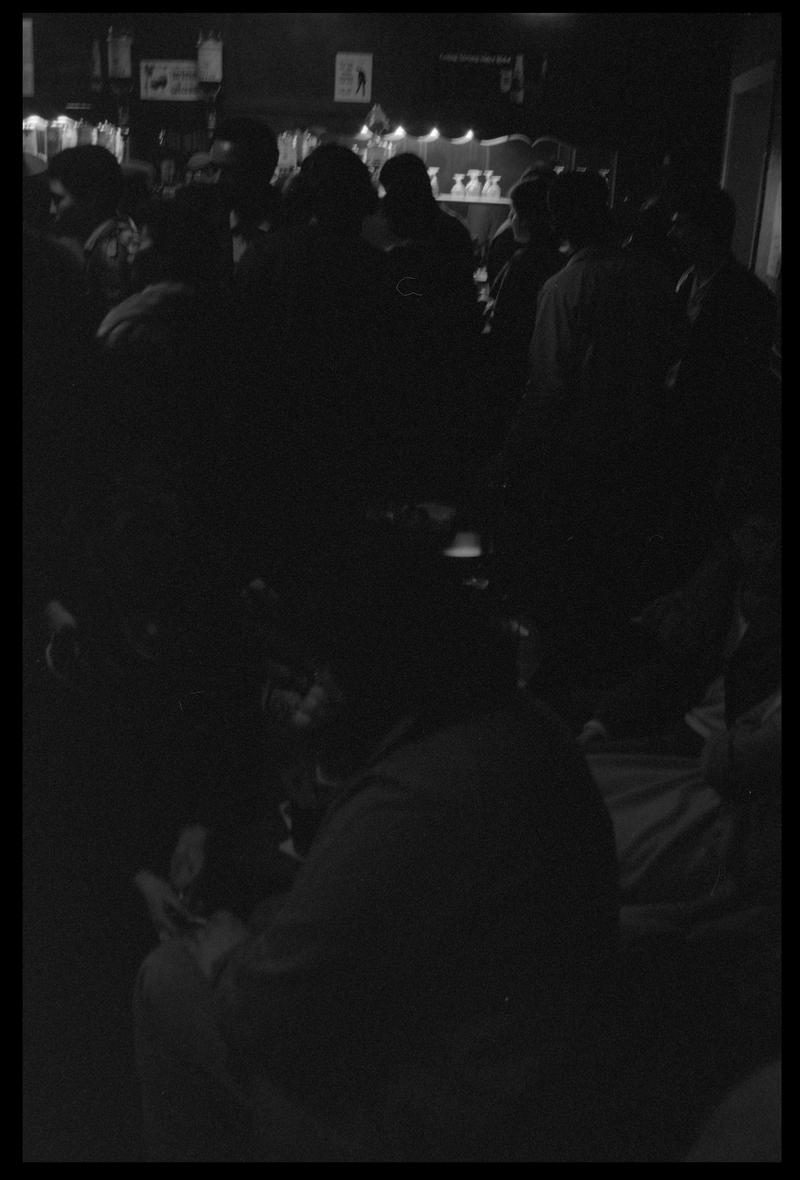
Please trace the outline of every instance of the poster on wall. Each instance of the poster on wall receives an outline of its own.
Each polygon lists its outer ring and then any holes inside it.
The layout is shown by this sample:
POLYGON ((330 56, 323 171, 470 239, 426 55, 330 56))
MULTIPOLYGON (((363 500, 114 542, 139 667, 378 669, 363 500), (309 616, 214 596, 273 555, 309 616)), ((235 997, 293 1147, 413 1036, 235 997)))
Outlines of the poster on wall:
POLYGON ((140 96, 142 100, 169 101, 196 101, 200 99, 197 61, 192 59, 182 60, 159 60, 141 60, 140 65, 140 96))
POLYGON ((334 101, 341 102, 372 102, 372 54, 336 53, 334 101))
POLYGON ((34 93, 33 33, 31 18, 22 18, 22 97, 32 97, 34 93))

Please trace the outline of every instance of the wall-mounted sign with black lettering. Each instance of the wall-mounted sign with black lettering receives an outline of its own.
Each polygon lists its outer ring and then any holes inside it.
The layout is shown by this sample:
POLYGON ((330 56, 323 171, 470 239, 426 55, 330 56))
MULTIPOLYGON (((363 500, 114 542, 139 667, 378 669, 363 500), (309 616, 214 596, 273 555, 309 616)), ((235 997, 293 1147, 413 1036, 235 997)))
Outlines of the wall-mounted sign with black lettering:
POLYGON ((459 102, 496 102, 502 98, 520 105, 524 98, 524 60, 521 54, 486 52, 470 52, 452 51, 439 54, 440 99, 449 104, 455 104, 459 102))
POLYGON ((201 97, 198 85, 198 66, 196 60, 141 60, 140 65, 140 96, 142 100, 171 101, 197 101, 201 97))

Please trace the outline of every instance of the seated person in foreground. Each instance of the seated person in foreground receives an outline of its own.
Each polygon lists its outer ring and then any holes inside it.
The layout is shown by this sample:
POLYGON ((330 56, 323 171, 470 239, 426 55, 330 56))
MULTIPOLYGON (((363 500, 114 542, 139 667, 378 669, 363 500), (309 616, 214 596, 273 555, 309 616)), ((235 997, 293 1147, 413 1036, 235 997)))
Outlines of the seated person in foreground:
POLYGON ((769 476, 727 497, 729 534, 686 585, 650 605, 636 621, 652 642, 652 656, 600 700, 579 738, 614 821, 623 903, 698 902, 709 899, 777 897, 780 815, 781 631, 779 513, 778 490, 769 476))
POLYGON ((322 533, 284 562, 284 578, 268 578, 274 609, 263 701, 271 725, 279 724, 289 761, 306 766, 305 788, 322 817, 289 892, 245 923, 220 911, 195 933, 167 939, 147 957, 138 976, 135 1001, 137 1053, 150 1161, 378 1162, 570 1159, 590 1150, 577 1121, 588 1106, 581 1060, 617 937, 617 896, 610 820, 566 727, 515 684, 514 654, 482 620, 483 605, 464 599, 460 572, 381 521, 322 533))

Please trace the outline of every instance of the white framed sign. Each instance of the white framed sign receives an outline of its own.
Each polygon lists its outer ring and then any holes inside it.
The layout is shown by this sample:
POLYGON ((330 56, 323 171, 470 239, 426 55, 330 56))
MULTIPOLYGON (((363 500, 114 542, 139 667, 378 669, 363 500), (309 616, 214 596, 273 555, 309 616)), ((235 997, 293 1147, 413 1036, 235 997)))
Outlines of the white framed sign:
POLYGON ((356 103, 360 102, 372 103, 372 70, 373 54, 336 53, 334 101, 356 103))
POLYGON ((32 97, 34 92, 33 32, 32 18, 22 18, 22 97, 32 97))
POLYGON ((198 83, 198 68, 196 60, 155 60, 140 61, 140 96, 142 100, 169 101, 198 101, 201 96, 198 83))

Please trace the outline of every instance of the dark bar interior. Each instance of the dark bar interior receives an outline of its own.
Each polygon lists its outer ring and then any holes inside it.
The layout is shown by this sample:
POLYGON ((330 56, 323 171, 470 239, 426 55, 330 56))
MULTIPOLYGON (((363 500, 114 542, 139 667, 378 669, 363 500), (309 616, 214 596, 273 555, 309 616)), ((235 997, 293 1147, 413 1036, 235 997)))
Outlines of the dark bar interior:
POLYGON ((782 348, 781 339, 781 13, 59 13, 23 13, 23 1162, 782 1162, 781 697, 782 348))

